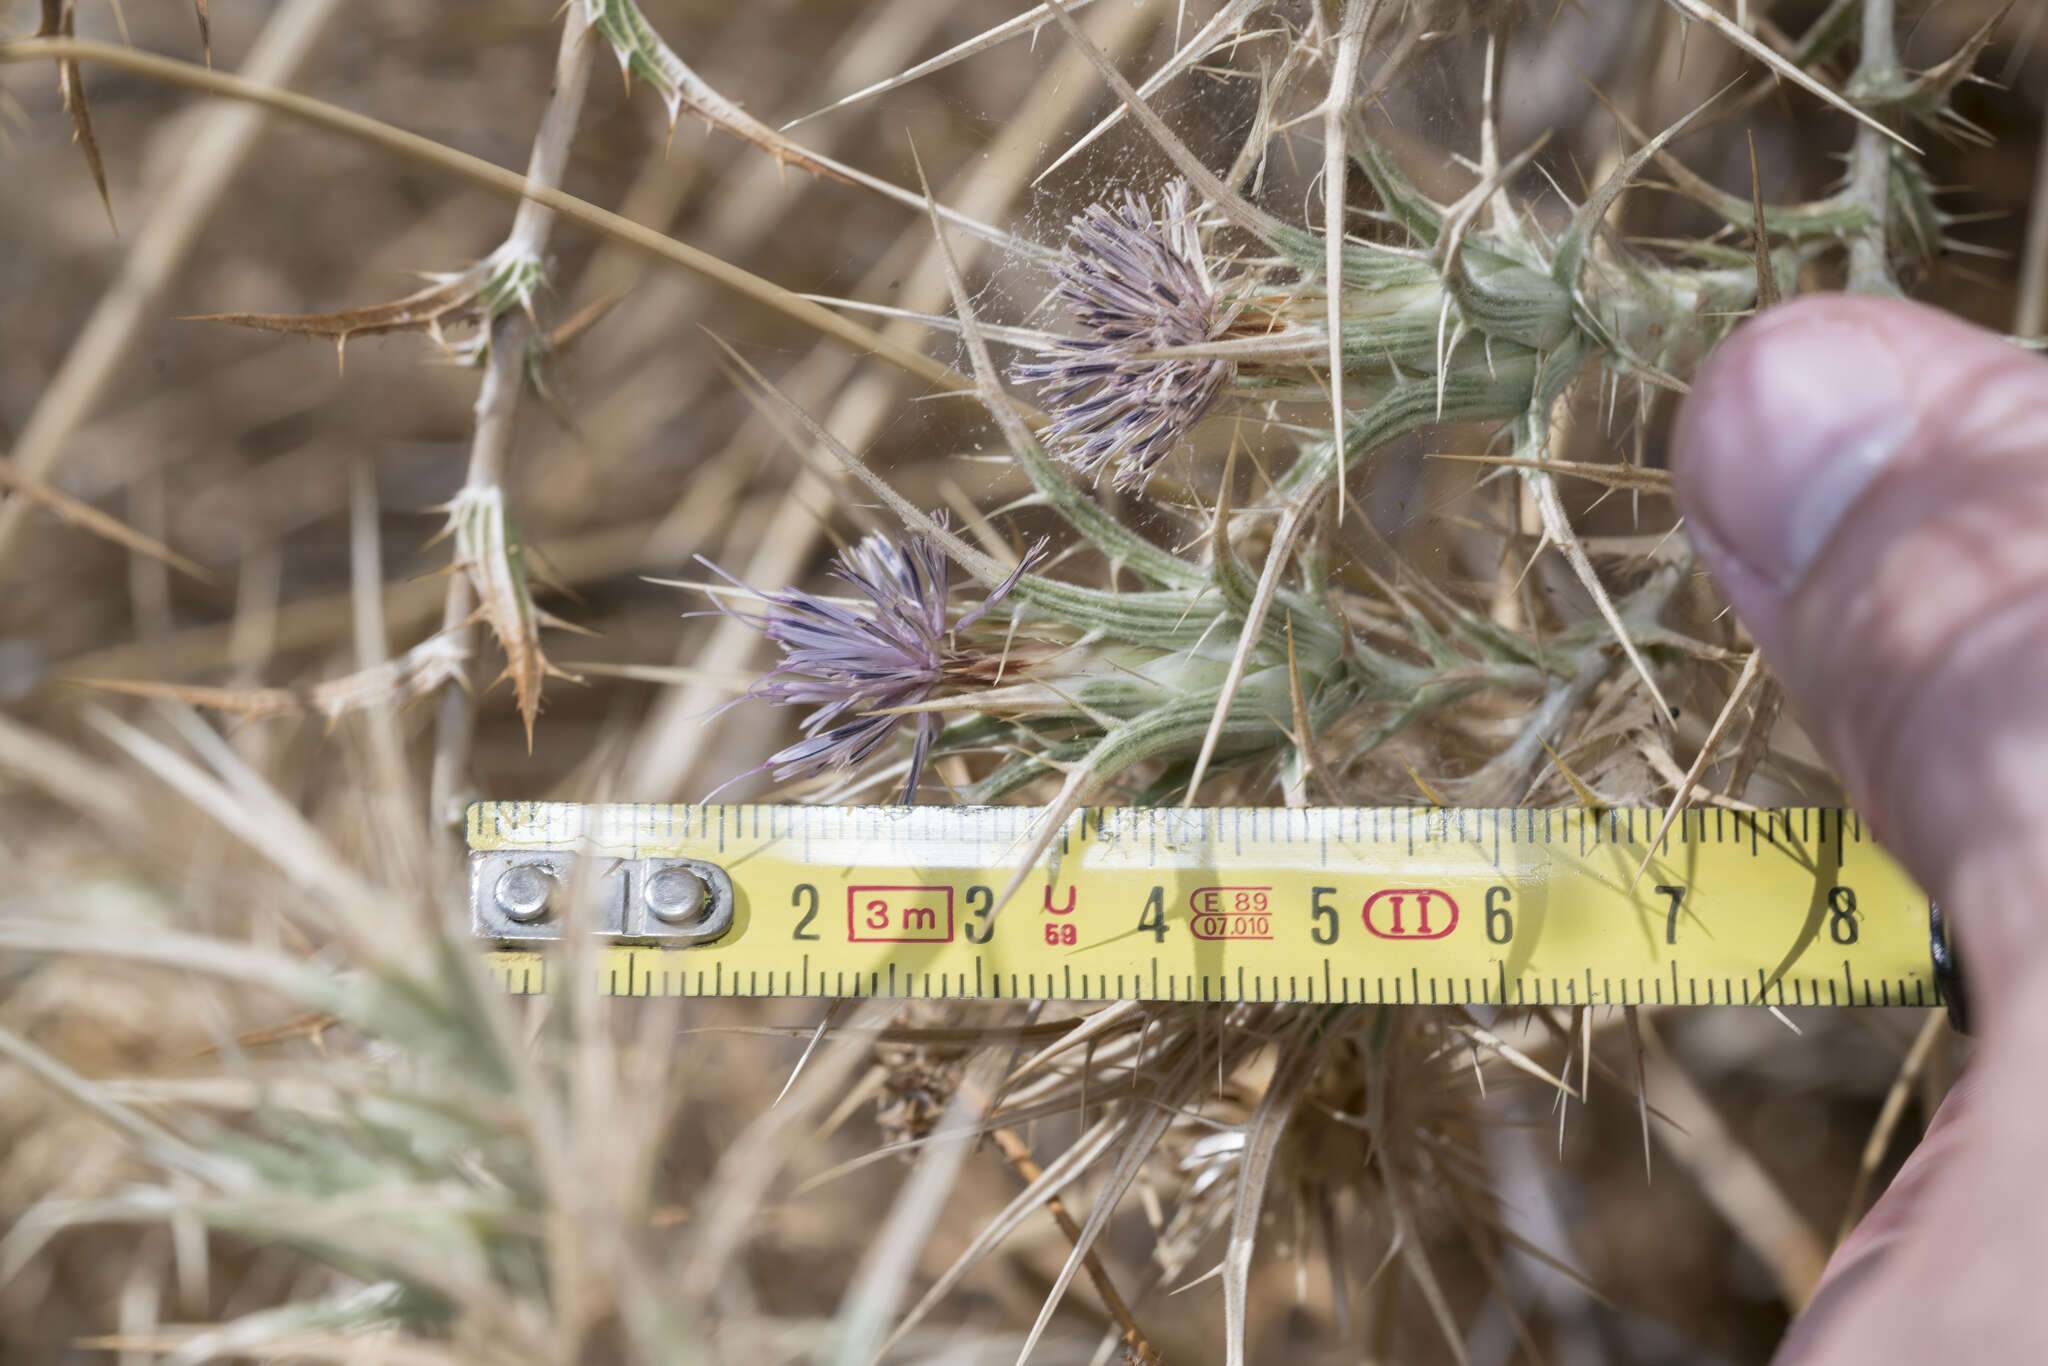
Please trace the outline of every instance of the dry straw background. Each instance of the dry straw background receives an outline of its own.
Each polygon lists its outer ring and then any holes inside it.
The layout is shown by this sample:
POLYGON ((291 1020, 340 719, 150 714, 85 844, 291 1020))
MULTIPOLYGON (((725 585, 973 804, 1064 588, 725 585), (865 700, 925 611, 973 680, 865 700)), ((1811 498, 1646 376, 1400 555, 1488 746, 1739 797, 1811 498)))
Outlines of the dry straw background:
MULTIPOLYGON (((1062 1273, 1035 1361, 1228 1359, 1314 1361, 1763 1362, 1843 1223, 1887 1176, 1959 1066, 1964 1046, 1917 1012, 1723 1012, 1500 1022, 1520 1062, 1556 1074, 1591 1041, 1591 1094, 1569 1101, 1443 1017, 1321 1037, 1284 1009, 1205 1016, 1127 1009, 1032 1076, 998 1080, 1076 1025, 1064 1005, 860 1013, 804 1002, 496 1003, 441 943, 463 912, 449 813, 467 796, 694 800, 790 741, 790 717, 754 702, 705 719, 769 666, 760 640, 661 578, 704 579, 699 554, 761 589, 821 583, 831 550, 896 520, 738 373, 720 339, 902 492, 1003 556, 1059 531, 976 406, 701 272, 573 221, 554 224, 533 316, 558 339, 534 391, 407 334, 328 341, 190 320, 195 314, 319 314, 387 301, 485 257, 514 225, 510 196, 374 140, 204 97, 200 18, 178 2, 81 3, 77 32, 190 64, 170 74, 81 65, 108 201, 73 143, 52 60, 0 49, 0 449, 11 451, 0 538, 0 1360, 462 1362, 1014 1360, 1062 1273), (485 443, 546 610, 590 632, 540 637, 553 663, 530 742, 490 624, 470 629, 475 698, 371 676, 330 723, 317 690, 434 635, 451 609, 450 542, 432 540, 485 443), (1084 1263, 1060 1217, 1032 1199, 913 1328, 889 1332, 1045 1165, 1175 1068, 1215 1077, 1120 1200, 1084 1263), (1239 1157, 1279 1095, 1304 1115, 1279 1140, 1253 1249, 1229 1232, 1239 1157), (987 1141, 876 1150, 974 1117, 1003 1090, 1009 1117, 987 1141), (1241 1250, 1242 1324, 1214 1267, 1241 1250), (1636 1087, 1639 1038, 1653 1107, 1646 1140, 1636 1087), (140 698, 85 679, 172 686, 140 698)), ((686 114, 671 134, 659 95, 599 52, 559 187, 787 291, 942 315, 953 303, 917 191, 1052 249, 1088 202, 1157 191, 1171 171, 1155 140, 1126 119, 1042 182, 1038 174, 1118 102, 1057 23, 792 129, 796 142, 913 192, 909 203, 806 170, 686 114)), ((1724 192, 1781 203, 1816 198, 1840 177, 1855 125, 1669 6, 1633 0, 1396 4, 1379 14, 1362 59, 1360 125, 1440 203, 1475 184, 1489 36, 1497 43, 1502 154, 1548 139, 1506 189, 1551 228, 1638 144, 1601 100, 1657 131, 1733 84, 1670 149, 1724 192)), ((211 0, 210 59, 518 172, 547 108, 565 13, 555 3, 211 0)), ((2048 211, 2034 206, 2048 73, 2041 7, 1945 0, 1899 6, 1900 60, 1919 71, 1983 41, 1952 104, 1976 129, 1915 127, 1953 241, 1909 261, 1908 290, 2001 330, 2038 330, 2048 211)), ((1337 579, 1363 597, 1387 577, 1539 632, 1597 618, 1512 484, 1425 453, 1485 450, 1489 431, 1454 427, 1394 443, 1353 474, 1351 517, 1328 541, 1337 579)), ((709 88, 774 127, 903 70, 1020 12, 999 0, 644 0, 644 16, 709 88)), ((1490 801, 1667 803, 1733 688, 1745 651, 1703 580, 1687 572, 1665 620, 1702 648, 1658 657, 1681 720, 1659 729, 1624 664, 1569 700, 1548 759, 1490 801)), ((1238 157, 1269 89, 1324 89, 1341 9, 1250 5, 1246 34, 1158 92, 1160 116, 1211 167, 1238 157)), ((1572 480, 1566 504, 1618 596, 1682 560, 1655 474, 1671 398, 1608 422, 1592 376, 1553 434, 1561 458, 1649 467, 1633 489, 1572 480)), ((1460 788, 1525 727, 1532 696, 1482 691, 1322 776, 1311 800, 1407 803, 1460 788)), ((1287 429, 1222 417, 1167 462, 1147 498, 1100 491, 1117 515, 1200 559, 1201 511, 1227 482, 1251 503, 1287 429)), ((1103 0, 1076 17, 1133 80, 1159 69, 1217 5, 1103 0)), ((1045 327, 1046 271, 1014 251, 951 233, 980 316, 1045 327)), ((1648 168, 1606 219, 1618 237, 1750 247, 1648 168)), ((1254 198, 1287 222, 1320 226, 1321 123, 1271 130, 1254 198)), ((1780 720, 1744 796, 1757 803, 1834 795, 1794 720, 1780 720)), ((944 366, 967 365, 957 338, 914 318, 841 311, 944 366)), ((1840 3, 1750 0, 1744 20, 1779 47, 1840 3)), ((1234 769, 1203 789, 1213 801, 1275 801, 1274 773, 1234 769)), ((1066 1218, 1089 1218, 1115 1152, 1065 1189, 1066 1218)), ((62 6, 0 1, 0 33, 29 35, 62 6)), ((1795 272, 1803 289, 1842 281, 1834 255, 1795 272)), ((938 777, 964 785, 987 766, 955 757, 938 777)), ((1109 583, 1085 554, 1054 572, 1109 583)))

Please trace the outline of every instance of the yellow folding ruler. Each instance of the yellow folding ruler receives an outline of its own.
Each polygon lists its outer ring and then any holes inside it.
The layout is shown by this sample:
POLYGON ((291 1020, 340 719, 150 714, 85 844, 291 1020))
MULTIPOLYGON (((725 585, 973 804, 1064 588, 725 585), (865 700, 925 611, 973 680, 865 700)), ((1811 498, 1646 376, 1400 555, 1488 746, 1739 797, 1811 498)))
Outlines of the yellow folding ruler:
POLYGON ((1005 905, 997 904, 1044 818, 1037 808, 603 805, 479 802, 468 811, 473 927, 509 991, 549 991, 573 962, 616 995, 1521 1004, 1939 1005, 1953 982, 1937 915, 1931 949, 1929 902, 1848 811, 1686 809, 1651 850, 1663 814, 1655 810, 1363 808, 1086 809, 1075 813, 1005 905), (548 945, 572 934, 597 951, 565 956, 548 945))

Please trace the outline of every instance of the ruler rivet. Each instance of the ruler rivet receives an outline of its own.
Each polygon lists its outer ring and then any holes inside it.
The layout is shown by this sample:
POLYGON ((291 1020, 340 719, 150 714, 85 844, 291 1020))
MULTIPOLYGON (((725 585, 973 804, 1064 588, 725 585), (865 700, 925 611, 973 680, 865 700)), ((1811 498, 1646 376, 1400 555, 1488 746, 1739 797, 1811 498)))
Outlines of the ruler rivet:
POLYGON ((666 923, 686 922, 699 918, 708 903, 709 893, 705 883, 696 873, 682 867, 669 867, 655 874, 647 880, 643 893, 643 900, 648 911, 658 919, 666 923))
POLYGON ((509 919, 522 924, 532 923, 546 918, 556 881, 546 868, 533 864, 520 864, 508 868, 499 876, 494 889, 494 897, 499 907, 509 919))

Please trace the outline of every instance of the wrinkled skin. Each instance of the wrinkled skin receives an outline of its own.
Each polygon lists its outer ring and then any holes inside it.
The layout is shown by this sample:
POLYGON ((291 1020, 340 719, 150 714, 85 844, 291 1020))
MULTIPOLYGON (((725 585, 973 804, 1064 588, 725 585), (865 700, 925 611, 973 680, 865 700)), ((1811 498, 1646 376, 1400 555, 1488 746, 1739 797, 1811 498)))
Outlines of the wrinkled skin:
POLYGON ((1979 1042, 1971 1064, 1898 1179, 1831 1261, 1818 1294, 1777 1358, 1801 1366, 2048 1361, 2048 984, 2048 520, 2048 363, 1946 315, 1902 302, 1820 295, 1784 304, 1743 327, 1709 359, 1679 416, 1673 458, 1680 504, 1706 563, 1780 676, 1793 705, 1841 772, 1856 806, 1954 920, 1979 1042))

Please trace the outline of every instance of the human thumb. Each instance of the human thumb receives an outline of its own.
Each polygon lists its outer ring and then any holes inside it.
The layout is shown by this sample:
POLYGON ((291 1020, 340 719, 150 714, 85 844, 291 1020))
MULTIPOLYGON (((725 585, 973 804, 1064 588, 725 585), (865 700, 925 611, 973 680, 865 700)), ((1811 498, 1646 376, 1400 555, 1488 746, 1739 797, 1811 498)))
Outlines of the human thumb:
POLYGON ((1739 330, 1709 358, 1678 418, 1673 459, 1680 508, 1707 565, 1784 685, 1792 705, 1839 771, 1858 810, 1931 895, 1951 909, 1977 1007, 1997 1012, 2048 955, 2048 675, 2048 363, 1948 315, 1910 303, 1848 296, 1811 296, 1770 310, 1739 330))
POLYGON ((1679 415, 1672 454, 1679 502, 1703 559, 1782 681, 1793 706, 1838 769, 1861 815, 1953 918, 1980 1043, 1966 1095, 1953 1094, 1897 1182, 1839 1251, 1779 1360, 1807 1366, 1868 1366, 1962 1354, 1962 1360, 2048 1361, 2048 1313, 2039 1300, 2040 1271, 2048 1255, 2048 1089, 2042 1086, 2048 1027, 2048 363, 1941 313, 1903 302, 1819 295, 1774 308, 1740 329, 1708 359, 1679 415))

